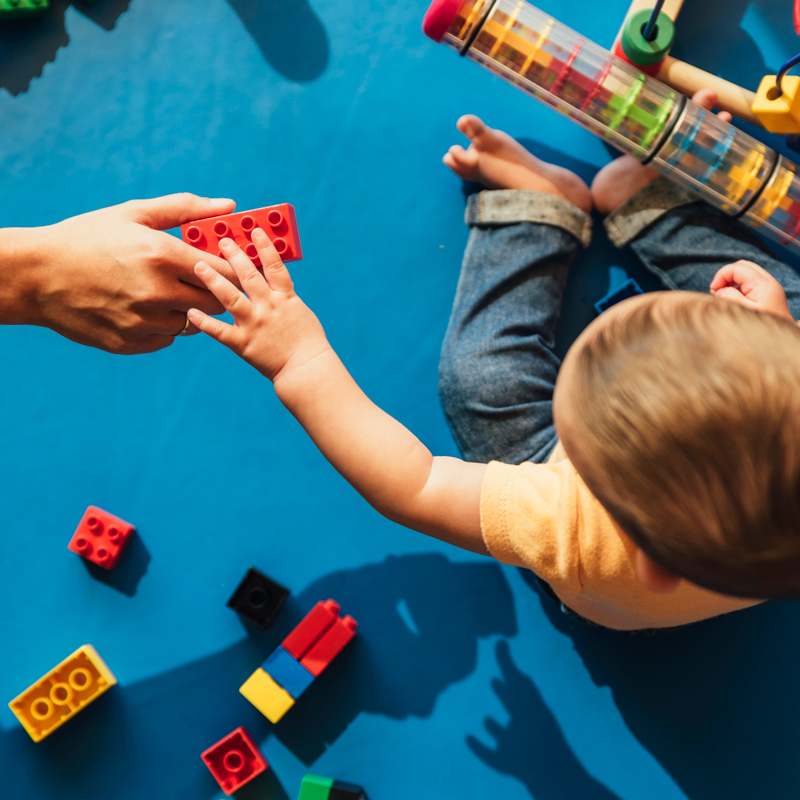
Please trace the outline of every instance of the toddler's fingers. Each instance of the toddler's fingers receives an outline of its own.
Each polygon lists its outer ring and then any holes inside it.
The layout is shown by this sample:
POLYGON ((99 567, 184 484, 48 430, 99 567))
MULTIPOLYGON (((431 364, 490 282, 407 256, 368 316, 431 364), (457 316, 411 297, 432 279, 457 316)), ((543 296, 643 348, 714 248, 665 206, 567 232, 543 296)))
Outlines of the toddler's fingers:
POLYGON ((734 285, 740 287, 745 294, 753 288, 758 281, 769 275, 762 268, 751 262, 741 260, 720 268, 715 275, 709 288, 712 292, 726 286, 734 285))
POLYGON ((229 281, 211 268, 206 262, 200 261, 195 265, 195 274, 202 280, 204 284, 222 304, 224 308, 238 320, 245 320, 252 312, 253 306, 249 299, 229 281))
POLYGON ((256 247, 263 269, 264 277, 272 290, 287 293, 293 291, 293 283, 289 272, 271 241, 264 231, 260 229, 254 229, 252 236, 253 242, 256 247))
POLYGON ((206 314, 198 309, 192 308, 187 312, 187 316, 190 322, 202 332, 210 336, 221 343, 229 347, 233 347, 235 328, 232 326, 206 314))
POLYGON ((228 238, 223 238, 219 244, 221 251, 232 267, 243 289, 253 301, 260 301, 265 299, 268 294, 268 289, 264 278, 248 256, 238 247, 234 241, 228 238))

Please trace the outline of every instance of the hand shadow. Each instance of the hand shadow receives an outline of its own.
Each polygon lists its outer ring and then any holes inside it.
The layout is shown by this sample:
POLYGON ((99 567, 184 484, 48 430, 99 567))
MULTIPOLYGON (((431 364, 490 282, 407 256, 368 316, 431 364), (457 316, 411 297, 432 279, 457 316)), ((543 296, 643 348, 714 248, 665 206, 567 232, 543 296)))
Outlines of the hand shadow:
POLYGON ((51 0, 51 8, 40 17, 4 22, 0 27, 0 86, 16 96, 27 91, 33 78, 41 76, 44 65, 54 60, 58 50, 70 43, 65 26, 65 15, 68 7, 73 4, 83 14, 107 30, 112 30, 117 20, 127 9, 131 0, 98 0, 93 6, 78 0, 51 0))
POLYGON ((496 657, 502 673, 502 680, 495 679, 491 685, 511 718, 505 728, 492 718, 485 720, 486 731, 495 741, 493 748, 470 735, 466 740, 468 746, 486 765, 500 773, 513 776, 522 782, 534 800, 562 800, 566 798, 579 798, 583 800, 619 800, 618 796, 590 775, 576 757, 566 740, 554 716, 546 705, 533 681, 516 667, 512 659, 508 642, 502 640, 496 644, 496 657))

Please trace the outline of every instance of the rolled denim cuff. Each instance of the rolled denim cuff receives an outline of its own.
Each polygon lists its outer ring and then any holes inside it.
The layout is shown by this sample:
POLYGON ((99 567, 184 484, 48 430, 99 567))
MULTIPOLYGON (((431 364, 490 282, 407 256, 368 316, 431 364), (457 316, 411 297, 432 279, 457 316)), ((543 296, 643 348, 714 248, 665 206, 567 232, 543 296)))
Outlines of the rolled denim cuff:
POLYGON ((609 238, 616 247, 623 247, 671 209, 697 201, 699 197, 665 178, 661 177, 644 187, 607 217, 604 222, 609 238))
POLYGON ((590 216, 566 200, 551 194, 529 190, 488 190, 469 196, 465 216, 466 225, 502 226, 523 222, 537 223, 561 229, 572 235, 585 247, 590 243, 592 224, 590 216))

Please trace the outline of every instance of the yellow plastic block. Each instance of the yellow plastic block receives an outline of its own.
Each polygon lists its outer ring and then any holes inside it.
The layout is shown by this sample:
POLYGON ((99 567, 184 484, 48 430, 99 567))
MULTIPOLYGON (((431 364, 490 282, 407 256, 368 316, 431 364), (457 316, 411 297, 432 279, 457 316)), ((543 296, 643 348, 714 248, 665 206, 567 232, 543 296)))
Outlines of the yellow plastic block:
POLYGON ((800 133, 800 76, 784 76, 782 83, 782 93, 780 97, 776 97, 776 76, 766 75, 762 80, 751 108, 752 112, 756 115, 763 126, 770 132, 784 134, 800 133))
POLYGON ((263 714, 273 723, 277 723, 294 704, 294 699, 282 688, 263 669, 258 668, 241 687, 239 691, 263 714))
POLYGON ((72 717, 101 694, 118 682, 115 677, 91 645, 83 645, 42 678, 9 703, 9 707, 35 742, 40 741, 72 717))

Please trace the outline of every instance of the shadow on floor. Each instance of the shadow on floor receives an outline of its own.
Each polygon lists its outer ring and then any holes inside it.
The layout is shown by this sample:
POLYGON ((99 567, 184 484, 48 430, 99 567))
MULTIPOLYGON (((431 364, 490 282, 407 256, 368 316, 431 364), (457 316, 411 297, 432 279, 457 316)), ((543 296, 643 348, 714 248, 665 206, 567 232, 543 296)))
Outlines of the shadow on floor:
POLYGON ((800 702, 800 690, 796 678, 800 664, 800 642, 794 632, 800 627, 800 602, 775 602, 651 636, 637 636, 586 626, 563 615, 554 601, 542 594, 531 572, 520 570, 525 580, 541 597, 542 606, 554 626, 571 638, 596 686, 609 686, 616 704, 629 729, 691 800, 751 800, 755 797, 789 797, 795 795, 800 784, 800 762, 796 756, 796 744, 800 730, 796 710, 800 702))
POLYGON ((27 91, 33 78, 41 76, 44 65, 54 60, 58 50, 70 43, 65 27, 65 16, 68 6, 73 5, 82 13, 106 30, 113 30, 117 20, 127 9, 132 0, 99 0, 91 5, 82 0, 51 0, 50 10, 40 17, 4 22, 0 28, 0 87, 7 89, 14 96, 27 91))
POLYGON ((151 557, 138 532, 136 532, 128 545, 117 566, 111 570, 106 569, 86 559, 81 559, 86 569, 93 578, 132 598, 136 593, 139 583, 147 571, 151 557))
MULTIPOLYGON (((159 797, 215 798, 220 793, 198 754, 241 724, 261 743, 272 733, 309 767, 360 713, 380 714, 395 719, 430 716, 441 692, 475 671, 479 639, 491 636, 511 637, 518 632, 512 596, 500 566, 493 561, 454 563, 438 553, 389 557, 383 562, 327 575, 288 600, 276 623, 263 634, 248 636, 227 649, 164 674, 137 683, 117 686, 35 747, 19 725, 4 733, 0 745, 0 769, 10 796, 34 800, 57 797, 61 800, 106 796, 129 800, 150 796, 157 781, 159 797), (318 599, 332 597, 360 622, 359 635, 275 727, 238 693, 239 687, 318 599)), ((283 797, 274 786, 267 790, 254 785, 246 798, 283 797)))

